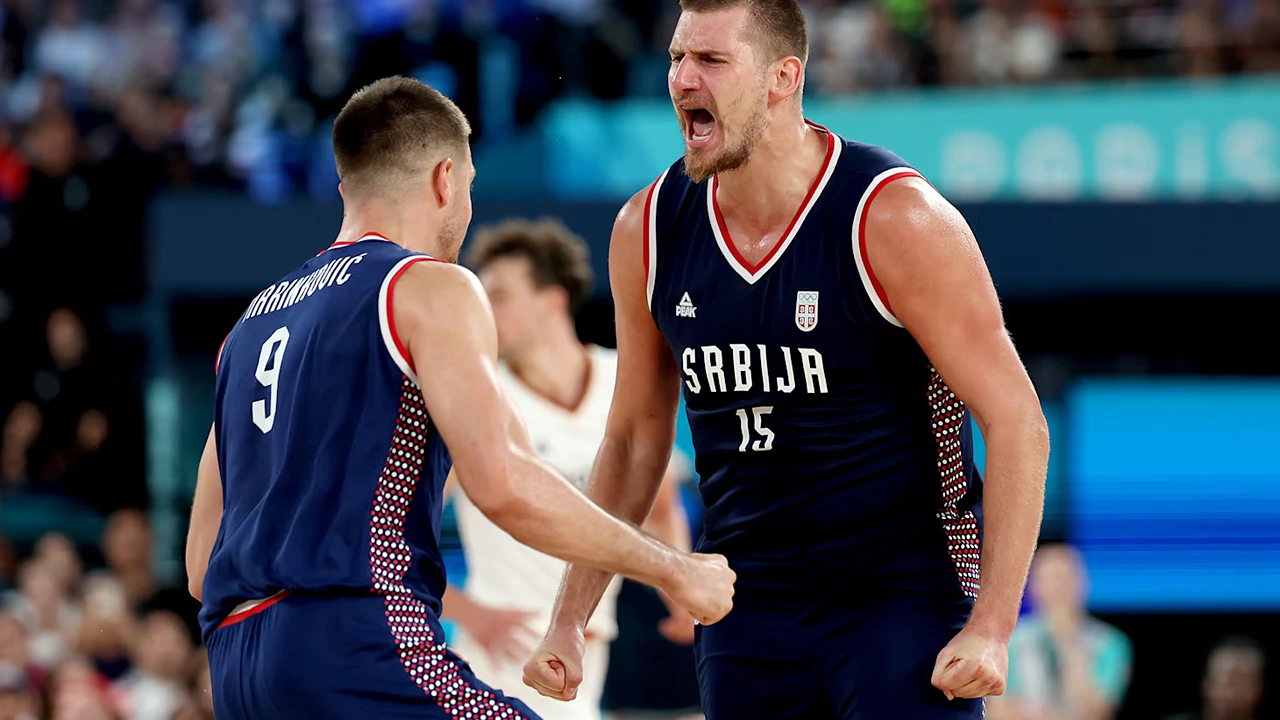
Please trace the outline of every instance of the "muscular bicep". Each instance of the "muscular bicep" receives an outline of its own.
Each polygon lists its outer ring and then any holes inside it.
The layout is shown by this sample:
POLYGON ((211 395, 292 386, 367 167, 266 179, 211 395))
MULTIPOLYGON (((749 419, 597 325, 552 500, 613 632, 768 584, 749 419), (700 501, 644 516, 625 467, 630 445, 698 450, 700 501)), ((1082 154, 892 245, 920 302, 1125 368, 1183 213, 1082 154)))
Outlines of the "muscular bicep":
POLYGON ((1006 329, 997 294, 973 234, 959 212, 920 178, 908 177, 887 185, 869 212, 866 234, 868 258, 894 314, 920 345, 951 390, 969 406, 979 423, 1023 409, 1022 404, 1039 402, 1006 329))
POLYGON ((511 444, 510 409, 497 376, 497 340, 491 311, 474 276, 464 269, 449 265, 426 263, 413 266, 393 288, 393 312, 399 335, 404 339, 420 384, 427 413, 448 447, 457 471, 457 478, 473 501, 483 507, 486 495, 506 477, 504 464, 511 444))
POLYGON ((679 398, 679 375, 668 346, 650 314, 647 291, 648 273, 654 271, 659 258, 647 258, 644 215, 648 191, 643 191, 632 198, 619 213, 612 234, 609 257, 609 273, 615 308, 618 355, 617 381, 609 418, 609 428, 613 433, 633 431, 637 424, 655 424, 659 427, 669 427, 672 437, 679 398))

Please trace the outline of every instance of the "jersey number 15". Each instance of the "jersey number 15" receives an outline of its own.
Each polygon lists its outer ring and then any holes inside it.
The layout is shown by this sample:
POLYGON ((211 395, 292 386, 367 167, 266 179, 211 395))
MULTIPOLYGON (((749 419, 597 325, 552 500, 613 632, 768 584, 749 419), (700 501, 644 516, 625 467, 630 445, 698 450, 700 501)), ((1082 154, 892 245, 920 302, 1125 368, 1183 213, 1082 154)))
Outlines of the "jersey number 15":
POLYGON ((747 452, 749 446, 752 451, 770 451, 772 447, 775 434, 763 424, 763 416, 770 414, 773 406, 757 406, 750 409, 754 419, 754 431, 758 438, 752 441, 752 428, 747 409, 741 408, 736 411, 741 426, 742 440, 738 450, 742 452, 747 452))
POLYGON ((273 430, 277 408, 279 374, 290 335, 287 327, 281 326, 266 341, 261 348, 255 376, 259 383, 270 390, 268 411, 268 400, 257 400, 252 403, 252 416, 254 424, 265 434, 273 430))

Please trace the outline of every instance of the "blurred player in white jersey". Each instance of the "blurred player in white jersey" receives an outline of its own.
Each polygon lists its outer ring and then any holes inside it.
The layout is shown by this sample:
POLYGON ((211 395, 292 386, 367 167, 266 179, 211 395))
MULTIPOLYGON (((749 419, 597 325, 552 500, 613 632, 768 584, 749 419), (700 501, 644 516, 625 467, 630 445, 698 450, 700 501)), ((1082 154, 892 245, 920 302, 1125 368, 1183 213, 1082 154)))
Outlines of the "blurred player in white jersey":
MULTIPOLYGON (((615 384, 616 352, 578 340, 572 313, 591 293, 592 275, 585 243, 559 222, 513 220, 478 232, 467 261, 479 276, 492 304, 499 337, 500 376, 509 398, 522 416, 537 454, 584 490, 603 435, 615 384)), ((565 563, 521 544, 485 517, 462 492, 454 492, 455 509, 468 569, 466 592, 451 586, 444 597, 444 615, 462 630, 449 645, 497 689, 522 689, 522 666, 548 624, 565 563)), ((583 684, 569 704, 531 694, 525 696, 534 712, 559 720, 600 720, 610 641, 617 635, 616 600, 620 584, 613 581, 587 627, 583 684)), ((689 549, 689 531, 680 502, 673 464, 644 529, 675 548, 689 549)), ((675 607, 660 628, 664 636, 676 642, 692 642, 693 620, 675 607)))

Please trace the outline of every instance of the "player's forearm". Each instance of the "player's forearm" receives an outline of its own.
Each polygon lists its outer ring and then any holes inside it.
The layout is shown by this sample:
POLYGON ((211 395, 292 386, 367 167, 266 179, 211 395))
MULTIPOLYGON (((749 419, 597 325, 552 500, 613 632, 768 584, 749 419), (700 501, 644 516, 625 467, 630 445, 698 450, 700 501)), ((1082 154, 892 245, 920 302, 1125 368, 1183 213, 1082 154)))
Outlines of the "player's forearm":
POLYGON ((655 587, 664 588, 679 571, 682 555, 603 509, 555 473, 538 458, 527 452, 516 452, 512 459, 512 489, 508 498, 496 511, 489 511, 494 522, 524 544, 571 563, 588 565, 610 574, 620 574, 655 587))
POLYGON ((661 507, 655 506, 642 526, 644 530, 662 542, 678 550, 687 551, 691 550, 691 540, 688 525, 679 505, 665 505, 661 507))
MULTIPOLYGON (((651 511, 670 457, 657 452, 644 453, 636 451, 645 445, 670 447, 670 441, 663 444, 638 442, 633 438, 606 438, 598 453, 587 490, 588 497, 602 507, 634 523, 643 522, 651 511)), ((613 573, 580 565, 572 565, 566 570, 552 616, 552 625, 564 625, 585 628, 612 579, 613 573)))
POLYGON ((1016 623, 1029 567, 1037 542, 1043 512, 1044 488, 1049 448, 1048 430, 1038 404, 1028 403, 1025 410, 992 420, 982 428, 987 445, 987 470, 984 480, 983 507, 983 547, 981 559, 980 591, 969 624, 1008 640, 1016 623))

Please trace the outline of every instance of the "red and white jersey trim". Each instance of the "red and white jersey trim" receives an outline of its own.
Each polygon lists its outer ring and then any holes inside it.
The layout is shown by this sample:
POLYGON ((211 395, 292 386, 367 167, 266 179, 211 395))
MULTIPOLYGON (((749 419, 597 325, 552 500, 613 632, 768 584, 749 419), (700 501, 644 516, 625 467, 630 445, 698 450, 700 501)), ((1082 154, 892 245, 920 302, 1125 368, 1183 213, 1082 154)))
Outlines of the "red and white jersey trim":
POLYGON ((282 600, 291 593, 287 590, 282 590, 266 598, 257 599, 246 601, 235 607, 223 620, 218 627, 223 627, 237 623, 263 611, 282 600))
POLYGON ((393 286, 402 274, 412 265, 419 262, 441 262, 435 258, 424 255, 417 255, 402 259, 388 272, 381 285, 378 301, 379 323, 381 333, 386 349, 397 366, 414 384, 418 384, 418 378, 409 353, 396 330, 393 306, 393 286))
POLYGON ((358 239, 353 241, 339 241, 334 243, 319 254, 330 250, 345 247, 370 239, 379 240, 390 242, 390 240, 381 234, 371 232, 365 234, 358 239))
POLYGON ((663 183, 669 172, 669 168, 650 186, 644 210, 643 221, 644 244, 643 249, 643 262, 646 278, 646 292, 647 302, 651 310, 656 274, 657 248, 657 228, 656 215, 659 195, 663 183))
POLYGON ((229 339, 230 333, 229 333, 224 338, 218 349, 215 359, 215 376, 219 370, 222 354, 227 341, 229 339))
POLYGON ((808 215, 822 194, 839 162, 845 142, 839 136, 822 126, 806 121, 809 125, 826 133, 828 137, 827 155, 817 177, 780 240, 758 265, 752 266, 738 252, 731 239, 717 200, 718 177, 712 176, 707 191, 707 209, 714 236, 719 247, 731 267, 748 283, 753 284, 777 263, 798 233, 808 215))
POLYGON ((854 217, 852 233, 852 250, 864 288, 873 305, 885 320, 898 327, 905 327, 893 313, 886 294, 875 276, 870 264, 867 252, 865 238, 866 211, 877 194, 892 181, 905 177, 922 177, 917 171, 906 167, 888 169, 876 176, 868 186, 859 202, 854 217))

